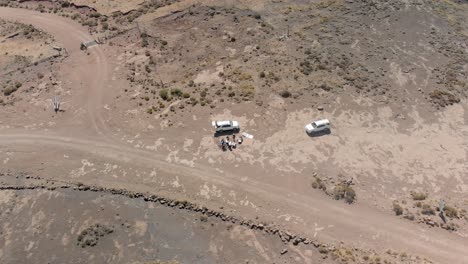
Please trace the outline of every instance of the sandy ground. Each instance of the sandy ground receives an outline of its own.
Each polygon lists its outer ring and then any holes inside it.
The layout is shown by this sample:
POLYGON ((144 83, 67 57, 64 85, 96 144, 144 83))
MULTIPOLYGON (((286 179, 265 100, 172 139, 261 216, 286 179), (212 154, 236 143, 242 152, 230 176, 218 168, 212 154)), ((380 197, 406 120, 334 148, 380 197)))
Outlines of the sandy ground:
POLYGON ((25 190, 23 191, 2 191, 0 202, 1 213, 0 218, 2 223, 0 229, 2 233, 0 259, 2 263, 31 263, 31 261, 45 263, 118 263, 148 263, 155 260, 166 261, 177 261, 177 263, 239 263, 239 261, 251 263, 263 263, 267 262, 286 263, 294 262, 311 263, 320 259, 320 255, 313 246, 296 248, 283 257, 279 252, 285 248, 279 239, 245 228, 214 220, 200 220, 200 216, 188 212, 182 213, 178 210, 138 201, 129 200, 122 197, 69 190, 48 191, 44 190, 25 190), (96 245, 82 247, 78 240, 79 235, 86 229, 97 224, 104 226, 113 232, 98 238, 96 245))
MULTIPOLYGON (((466 101, 435 113, 423 107, 409 105, 404 107, 383 102, 377 103, 358 96, 338 96, 334 103, 326 104, 323 113, 307 105, 289 107, 290 101, 272 95, 268 107, 259 107, 252 103, 231 104, 215 110, 199 108, 189 115, 184 115, 171 126, 157 116, 147 116, 128 104, 125 111, 119 112, 113 104, 113 98, 127 83, 121 79, 125 62, 120 54, 106 46, 91 48, 88 56, 78 50, 78 42, 92 38, 84 29, 68 20, 50 15, 1 8, 0 15, 30 23, 49 32, 70 51, 67 66, 61 68, 60 79, 71 92, 66 98, 71 100, 64 115, 55 115, 42 111, 34 111, 20 118, 16 115, 31 107, 20 103, 14 111, 6 112, 0 123, 0 160, 6 169, 29 172, 49 178, 160 193, 172 197, 188 199, 249 218, 257 217, 318 239, 384 251, 390 249, 428 257, 439 263, 465 263, 468 259, 464 247, 467 243, 467 231, 463 227, 452 233, 396 218, 391 210, 392 199, 408 199, 410 190, 428 191, 434 201, 444 198, 462 208, 467 206, 464 194, 468 188, 465 163, 467 150, 466 101), (310 187, 313 172, 335 179, 340 174, 345 178, 355 178, 358 203, 349 205, 333 200, 310 187), (212 120, 229 118, 240 121, 243 130, 254 135, 254 140, 247 140, 233 152, 223 152, 218 148, 210 126, 212 120), (332 119, 332 134, 319 137, 309 137, 303 131, 304 124, 321 117, 332 119), (68 32, 76 32, 71 38, 68 32)), ((401 74, 395 69, 395 82, 402 82, 401 74)))
POLYGON ((119 0, 101 1, 79 0, 70 1, 79 6, 86 6, 91 7, 101 14, 106 15, 110 15, 115 12, 120 11, 118 12, 126 13, 137 8, 141 4, 145 1, 141 0, 119 0))

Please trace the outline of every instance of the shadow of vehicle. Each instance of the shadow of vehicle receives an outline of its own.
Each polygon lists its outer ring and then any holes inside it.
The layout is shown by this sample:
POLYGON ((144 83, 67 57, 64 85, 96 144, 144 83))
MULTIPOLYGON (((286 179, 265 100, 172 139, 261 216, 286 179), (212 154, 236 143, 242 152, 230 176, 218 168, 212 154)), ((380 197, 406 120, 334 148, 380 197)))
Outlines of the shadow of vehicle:
POLYGON ((318 137, 331 134, 331 130, 330 129, 326 129, 326 130, 315 132, 310 133, 306 132, 306 134, 310 137, 318 137))
POLYGON ((232 130, 228 131, 224 131, 216 132, 214 133, 214 137, 229 136, 236 134, 237 134, 241 131, 239 130, 232 130))

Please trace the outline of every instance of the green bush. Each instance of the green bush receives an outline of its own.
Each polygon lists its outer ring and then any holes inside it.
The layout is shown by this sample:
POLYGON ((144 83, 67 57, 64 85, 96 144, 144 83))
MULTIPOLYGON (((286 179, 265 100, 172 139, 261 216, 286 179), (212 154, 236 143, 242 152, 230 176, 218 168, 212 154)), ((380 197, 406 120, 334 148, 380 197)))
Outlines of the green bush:
POLYGON ((425 200, 427 198, 427 194, 423 193, 413 193, 411 194, 413 199, 413 200, 418 201, 425 200))
POLYGON ((291 92, 290 92, 286 90, 280 92, 281 97, 286 98, 288 98, 292 95, 291 92))
POLYGON ((393 210, 397 216, 402 215, 403 211, 403 209, 398 203, 394 203, 393 206, 393 210))
POLYGON ((454 218, 458 218, 458 212, 456 208, 449 206, 446 205, 443 210, 446 216, 449 217, 454 218))
POLYGON ((334 197, 336 200, 345 199, 346 202, 350 204, 354 202, 356 197, 356 194, 353 188, 350 186, 342 184, 335 186, 334 192, 333 193, 334 197))
POLYGON ((430 205, 426 204, 425 203, 422 207, 422 209, 421 213, 425 215, 435 215, 435 211, 430 205))
POLYGON ((325 191, 326 190, 326 186, 320 178, 316 177, 315 176, 314 180, 311 185, 313 187, 311 188, 318 189, 316 188, 321 189, 325 191))
POLYGON ((8 96, 15 92, 18 89, 14 86, 9 86, 11 87, 4 88, 3 92, 5 96, 8 96))
POLYGON ((190 98, 190 94, 188 93, 183 93, 183 97, 186 98, 190 98))
POLYGON ((182 93, 181 89, 177 88, 173 88, 172 90, 171 88, 171 95, 179 97, 183 95, 183 91, 182 93))
POLYGON ((169 94, 167 90, 165 89, 164 89, 160 91, 159 94, 162 99, 167 101, 169 98, 169 94))

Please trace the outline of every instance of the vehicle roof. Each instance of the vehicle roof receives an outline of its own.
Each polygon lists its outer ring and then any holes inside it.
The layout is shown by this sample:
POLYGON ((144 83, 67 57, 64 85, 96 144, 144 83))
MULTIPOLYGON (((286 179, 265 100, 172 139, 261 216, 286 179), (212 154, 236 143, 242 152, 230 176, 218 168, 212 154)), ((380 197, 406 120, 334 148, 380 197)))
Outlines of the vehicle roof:
POLYGON ((319 120, 313 122, 318 126, 323 125, 328 125, 330 123, 328 119, 323 119, 319 120))
POLYGON ((216 121, 216 125, 219 126, 230 125, 231 123, 231 121, 216 121))

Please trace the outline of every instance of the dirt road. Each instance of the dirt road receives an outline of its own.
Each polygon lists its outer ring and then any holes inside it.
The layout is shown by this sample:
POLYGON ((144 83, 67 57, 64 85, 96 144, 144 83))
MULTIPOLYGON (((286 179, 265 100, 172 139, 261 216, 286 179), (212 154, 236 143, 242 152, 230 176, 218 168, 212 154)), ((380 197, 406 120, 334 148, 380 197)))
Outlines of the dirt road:
POLYGON ((82 56, 86 53, 80 50, 80 43, 93 40, 93 38, 84 27, 73 21, 54 15, 27 10, 7 8, 0 8, 0 18, 8 20, 16 21, 27 24, 31 24, 40 29, 49 33, 56 38, 58 42, 63 44, 69 55, 66 63, 73 65, 72 70, 67 72, 62 73, 67 79, 68 85, 81 87, 86 90, 86 97, 73 103, 86 105, 87 113, 89 117, 89 121, 94 130, 100 132, 105 126, 99 111, 102 107, 102 102, 103 96, 108 86, 107 82, 110 81, 109 63, 103 50, 98 46, 89 49, 90 57, 82 56))
MULTIPOLYGON (((247 197, 257 205, 256 209, 248 208, 240 209, 235 212, 249 218, 258 215, 269 220, 279 220, 278 210, 302 219, 300 223, 283 224, 288 228, 313 236, 321 228, 317 224, 330 227, 320 233, 320 238, 332 241, 340 241, 357 246, 382 250, 390 248, 427 257, 441 263, 468 263, 466 251, 467 239, 441 230, 429 229, 393 217, 368 206, 359 204, 350 206, 332 200, 317 193, 295 193, 286 186, 278 186, 250 179, 242 181, 242 176, 219 171, 212 167, 200 165, 195 166, 167 161, 166 157, 152 151, 137 149, 112 139, 110 131, 116 127, 108 128, 101 114, 102 104, 110 79, 110 65, 102 48, 96 47, 89 50, 90 56, 79 50, 79 42, 93 39, 83 27, 69 20, 49 14, 41 14, 32 11, 0 8, 0 17, 31 24, 55 36, 69 52, 70 56, 65 62, 76 66, 72 71, 63 73, 71 83, 81 83, 86 92, 86 97, 79 99, 78 103, 86 104, 88 113, 86 122, 89 126, 76 127, 71 124, 55 132, 45 131, 3 130, 0 136, 0 150, 14 152, 14 158, 7 163, 6 168, 14 170, 32 170, 39 167, 41 163, 57 163, 61 166, 43 166, 42 174, 50 178, 69 181, 76 181, 63 172, 81 162, 81 159, 66 161, 49 160, 52 155, 58 156, 85 157, 95 163, 110 163, 141 170, 158 169, 160 175, 168 178, 177 177, 187 188, 185 193, 167 194, 180 197, 193 198, 199 185, 205 183, 213 184, 225 190, 234 190, 238 197, 247 197), (31 164, 26 169, 23 164, 31 164)), ((89 184, 95 184, 103 186, 119 186, 127 189, 150 192, 157 189, 155 184, 138 183, 132 174, 118 179, 103 175, 96 177, 81 178, 89 184)), ((208 199, 197 201, 211 206, 226 207, 222 199, 208 199)))

